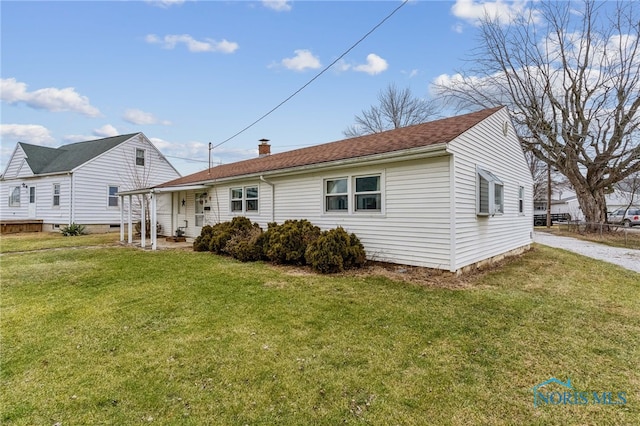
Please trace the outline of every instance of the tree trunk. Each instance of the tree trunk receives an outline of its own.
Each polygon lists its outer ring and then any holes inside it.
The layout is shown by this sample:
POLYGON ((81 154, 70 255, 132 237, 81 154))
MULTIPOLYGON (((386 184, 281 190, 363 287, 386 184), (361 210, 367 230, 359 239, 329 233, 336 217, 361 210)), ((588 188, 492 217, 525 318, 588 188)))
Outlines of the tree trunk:
POLYGON ((602 225, 607 222, 607 215, 605 194, 603 189, 598 190, 594 190, 584 187, 577 187, 574 183, 574 187, 578 196, 579 205, 585 217, 586 225, 586 230, 589 232, 595 232, 600 230, 602 225))

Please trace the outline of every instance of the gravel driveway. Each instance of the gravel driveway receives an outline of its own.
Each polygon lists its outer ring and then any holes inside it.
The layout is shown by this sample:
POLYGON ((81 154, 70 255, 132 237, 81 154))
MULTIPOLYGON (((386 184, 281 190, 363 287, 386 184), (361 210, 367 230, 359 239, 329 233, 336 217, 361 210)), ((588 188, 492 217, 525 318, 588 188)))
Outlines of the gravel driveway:
POLYGON ((585 241, 569 237, 563 237, 541 232, 534 232, 534 241, 541 244, 574 252, 582 255, 612 263, 633 271, 640 273, 640 250, 623 248, 612 247, 601 244, 585 241))

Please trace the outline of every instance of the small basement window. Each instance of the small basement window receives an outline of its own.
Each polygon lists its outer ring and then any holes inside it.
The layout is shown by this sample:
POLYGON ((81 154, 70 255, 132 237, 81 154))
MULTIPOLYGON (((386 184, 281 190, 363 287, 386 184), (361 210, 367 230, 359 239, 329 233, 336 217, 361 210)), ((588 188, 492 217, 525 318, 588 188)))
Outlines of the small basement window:
POLYGON ((477 215, 484 216, 491 216, 504 213, 504 184, 498 177, 489 171, 481 168, 477 168, 477 215))

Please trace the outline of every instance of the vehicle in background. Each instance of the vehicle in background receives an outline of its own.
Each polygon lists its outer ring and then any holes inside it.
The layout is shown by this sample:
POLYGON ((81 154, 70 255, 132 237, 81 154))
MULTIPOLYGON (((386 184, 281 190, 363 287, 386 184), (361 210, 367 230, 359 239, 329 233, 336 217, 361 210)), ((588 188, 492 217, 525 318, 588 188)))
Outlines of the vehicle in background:
POLYGON ((633 226, 640 225, 640 208, 636 207, 632 207, 628 208, 621 208, 608 215, 608 222, 612 224, 619 224, 625 227, 629 227, 633 226))

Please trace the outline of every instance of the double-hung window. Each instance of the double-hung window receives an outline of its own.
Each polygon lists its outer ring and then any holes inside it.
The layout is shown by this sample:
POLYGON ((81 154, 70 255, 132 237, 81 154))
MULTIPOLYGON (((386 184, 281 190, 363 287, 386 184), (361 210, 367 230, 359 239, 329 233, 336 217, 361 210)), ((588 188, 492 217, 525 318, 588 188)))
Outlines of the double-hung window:
POLYGON ((55 207, 59 207, 60 205, 60 200, 61 188, 60 184, 53 184, 53 206, 55 207))
POLYGON ((348 178, 339 178, 337 179, 329 179, 325 181, 325 209, 327 212, 344 211, 348 210, 348 178))
POLYGON ((373 211, 377 212, 381 211, 381 195, 380 176, 368 176, 364 177, 355 177, 355 211, 373 211))
POLYGON ((12 187, 10 191, 9 202, 9 206, 12 207, 19 207, 20 205, 20 198, 21 190, 20 186, 15 186, 17 187, 12 187))
POLYGON ((477 215, 486 216, 491 216, 504 213, 504 186, 502 181, 495 175, 489 171, 481 168, 477 168, 477 215))
POLYGON ((252 212, 257 212, 259 203, 259 191, 258 186, 249 186, 245 187, 231 188, 231 211, 243 213, 252 212))
POLYGON ((135 159, 137 167, 138 166, 144 166, 145 164, 145 151, 144 149, 136 148, 136 159, 135 159))
POLYGON ((118 207, 118 201, 119 197, 117 196, 118 190, 118 186, 109 186, 108 189, 108 207, 118 207))
POLYGON ((354 176, 326 179, 324 182, 324 211, 328 213, 334 213, 338 212, 343 213, 382 212, 382 176, 378 174, 376 175, 354 176))

